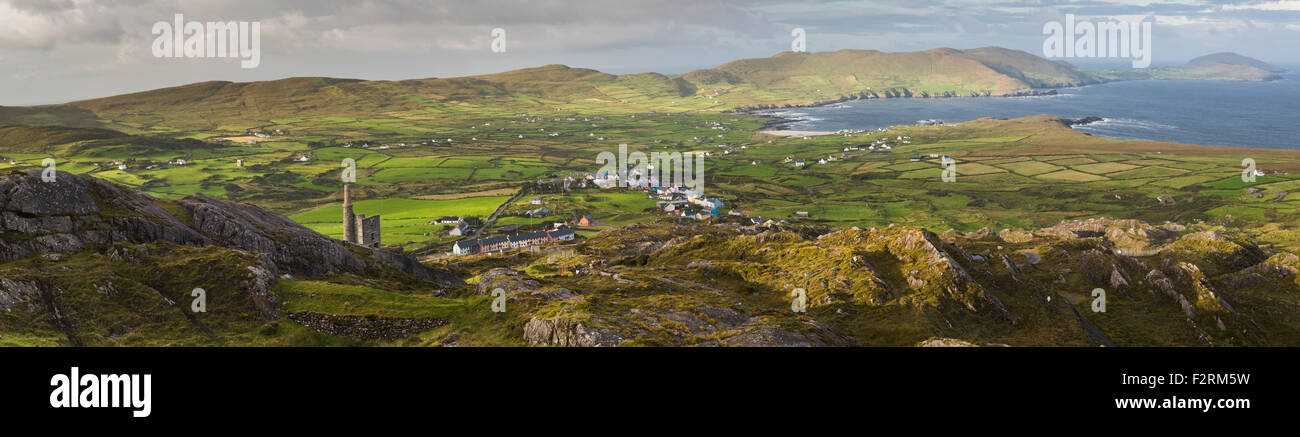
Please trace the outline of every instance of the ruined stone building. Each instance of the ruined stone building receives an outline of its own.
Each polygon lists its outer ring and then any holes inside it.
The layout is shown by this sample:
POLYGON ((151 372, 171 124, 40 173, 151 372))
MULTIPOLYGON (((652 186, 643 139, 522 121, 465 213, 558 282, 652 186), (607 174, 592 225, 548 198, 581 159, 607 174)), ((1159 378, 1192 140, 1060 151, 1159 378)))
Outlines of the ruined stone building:
POLYGON ((344 237, 345 241, 363 246, 376 248, 380 247, 380 215, 377 214, 369 217, 363 214, 354 214, 349 184, 344 184, 343 215, 344 237))

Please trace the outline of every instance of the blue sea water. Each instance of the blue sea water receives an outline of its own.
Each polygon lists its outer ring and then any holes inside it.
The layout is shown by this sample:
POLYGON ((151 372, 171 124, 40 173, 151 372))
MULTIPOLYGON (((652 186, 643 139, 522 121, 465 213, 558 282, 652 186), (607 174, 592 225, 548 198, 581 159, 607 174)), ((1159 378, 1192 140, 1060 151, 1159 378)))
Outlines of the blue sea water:
POLYGON ((781 109, 769 113, 793 120, 786 128, 793 130, 832 131, 843 129, 872 129, 932 119, 952 123, 985 117, 1008 118, 1048 114, 1074 119, 1092 116, 1102 117, 1104 121, 1075 127, 1081 131, 1104 137, 1153 140, 1195 144, 1300 149, 1300 72, 1291 71, 1282 80, 1267 82, 1249 82, 1158 80, 1127 81, 1058 90, 1058 95, 1008 98, 889 99, 850 101, 820 107, 781 109))

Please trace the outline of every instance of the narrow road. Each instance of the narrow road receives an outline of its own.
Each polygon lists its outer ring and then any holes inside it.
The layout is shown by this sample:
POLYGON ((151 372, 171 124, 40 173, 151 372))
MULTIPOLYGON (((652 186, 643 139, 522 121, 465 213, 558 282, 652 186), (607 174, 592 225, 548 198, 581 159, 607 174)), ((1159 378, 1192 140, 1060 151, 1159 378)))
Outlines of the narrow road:
POLYGON ((482 224, 473 234, 470 239, 478 239, 484 230, 492 226, 506 207, 518 200, 525 192, 524 188, 520 188, 520 190, 511 198, 499 206, 488 218, 484 220, 482 224))

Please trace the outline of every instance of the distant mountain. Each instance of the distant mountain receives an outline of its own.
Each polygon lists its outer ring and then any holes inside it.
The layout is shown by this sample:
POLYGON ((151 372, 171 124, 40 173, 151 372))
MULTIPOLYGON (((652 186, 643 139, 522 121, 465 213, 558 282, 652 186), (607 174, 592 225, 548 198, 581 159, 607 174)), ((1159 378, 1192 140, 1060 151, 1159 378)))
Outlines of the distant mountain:
POLYGON ((1221 52, 1194 58, 1185 65, 1192 66, 1215 63, 1231 65, 1247 66, 1274 73, 1281 73, 1287 71, 1286 69, 1271 65, 1262 61, 1231 52, 1221 52))
POLYGON ((1143 69, 1109 70, 1094 73, 1109 80, 1173 79, 1186 80, 1264 81, 1279 80, 1285 69, 1271 65, 1259 60, 1228 52, 1223 52, 1202 56, 1191 60, 1183 66, 1163 67, 1143 69))
POLYGON ((784 52, 771 57, 736 60, 711 69, 693 71, 678 77, 696 85, 708 95, 717 95, 719 99, 767 104, 803 103, 850 98, 1003 96, 1028 94, 1039 88, 1074 86, 1099 82, 1096 78, 1065 63, 1050 61, 1026 52, 995 47, 964 50, 941 48, 917 52, 889 53, 872 50, 842 50, 831 52, 784 52))
POLYGON ((651 73, 613 75, 590 69, 551 65, 469 77, 378 81, 316 77, 299 77, 247 83, 212 81, 54 105, 27 107, 0 107, 0 124, 49 125, 116 128, 135 134, 159 128, 189 130, 237 130, 255 127, 277 118, 311 116, 368 117, 389 112, 424 111, 432 107, 470 110, 463 103, 479 108, 508 108, 513 111, 552 110, 565 105, 601 106, 616 110, 727 110, 820 103, 857 98, 1002 96, 1032 94, 1036 89, 1097 83, 1100 79, 1062 62, 1053 62, 1026 52, 995 47, 961 50, 946 48, 900 53, 860 50, 811 53, 782 52, 772 57, 736 60, 716 67, 674 76, 651 73))

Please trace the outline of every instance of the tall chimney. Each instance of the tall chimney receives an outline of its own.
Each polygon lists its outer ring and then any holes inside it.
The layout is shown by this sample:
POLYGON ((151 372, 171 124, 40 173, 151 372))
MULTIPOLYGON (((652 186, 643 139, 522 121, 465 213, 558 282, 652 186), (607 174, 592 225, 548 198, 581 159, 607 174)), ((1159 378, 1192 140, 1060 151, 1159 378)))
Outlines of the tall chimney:
POLYGON ((352 204, 350 192, 350 185, 345 184, 343 194, 343 216, 344 240, 353 243, 360 243, 357 234, 357 226, 352 204))

